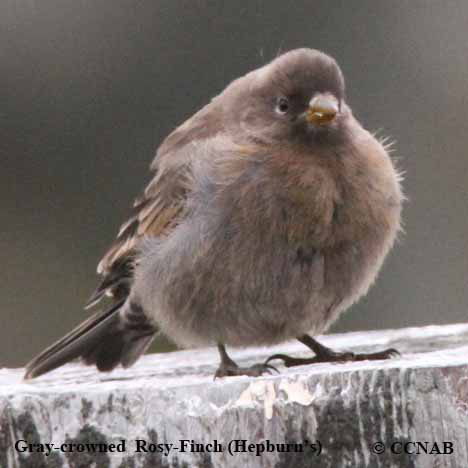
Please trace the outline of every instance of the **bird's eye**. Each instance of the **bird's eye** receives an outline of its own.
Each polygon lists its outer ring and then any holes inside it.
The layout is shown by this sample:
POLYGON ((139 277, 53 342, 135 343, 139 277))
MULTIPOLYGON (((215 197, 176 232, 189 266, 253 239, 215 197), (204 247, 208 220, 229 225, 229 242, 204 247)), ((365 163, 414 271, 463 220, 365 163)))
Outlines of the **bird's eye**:
POLYGON ((288 99, 282 97, 278 99, 276 105, 276 111, 277 113, 282 115, 286 114, 289 110, 290 105, 288 99))

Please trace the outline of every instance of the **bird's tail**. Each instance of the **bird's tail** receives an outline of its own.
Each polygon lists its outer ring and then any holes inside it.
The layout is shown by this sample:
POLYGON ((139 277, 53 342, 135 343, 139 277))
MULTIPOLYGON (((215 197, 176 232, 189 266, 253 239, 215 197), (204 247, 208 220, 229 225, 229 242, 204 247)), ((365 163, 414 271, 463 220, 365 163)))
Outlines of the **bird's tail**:
POLYGON ((150 323, 140 306, 129 301, 121 301, 107 310, 97 312, 59 340, 43 351, 26 365, 25 379, 29 379, 39 376, 56 368, 76 358, 80 358, 88 365, 96 365, 99 371, 110 371, 121 363, 123 367, 129 367, 144 353, 153 339, 157 330, 154 325, 150 323))

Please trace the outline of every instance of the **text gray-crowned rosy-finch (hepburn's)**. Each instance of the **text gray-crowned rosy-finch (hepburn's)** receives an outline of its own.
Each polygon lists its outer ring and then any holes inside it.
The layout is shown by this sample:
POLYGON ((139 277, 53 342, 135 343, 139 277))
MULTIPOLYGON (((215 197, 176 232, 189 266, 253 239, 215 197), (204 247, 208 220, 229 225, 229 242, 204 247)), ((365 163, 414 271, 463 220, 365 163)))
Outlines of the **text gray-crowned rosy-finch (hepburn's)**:
POLYGON ((97 268, 103 279, 87 305, 92 306, 108 294, 113 302, 109 309, 95 313, 67 335, 41 353, 27 365, 26 378, 36 377, 78 357, 102 371, 133 365, 159 331, 184 348, 216 344, 222 360, 215 376, 246 375, 257 376, 274 368, 268 363, 277 358, 289 366, 328 361, 382 359, 397 353, 393 348, 371 354, 335 353, 311 337, 326 330, 342 312, 368 291, 399 231, 402 200, 400 178, 384 145, 356 121, 345 99, 343 74, 333 58, 316 50, 303 48, 285 53, 268 64, 230 83, 225 90, 168 136, 161 145, 151 166, 155 176, 136 200, 131 215, 97 268), (263 363, 241 368, 228 355, 224 346, 270 345, 296 337, 313 351, 313 357, 300 359, 276 353, 263 363))

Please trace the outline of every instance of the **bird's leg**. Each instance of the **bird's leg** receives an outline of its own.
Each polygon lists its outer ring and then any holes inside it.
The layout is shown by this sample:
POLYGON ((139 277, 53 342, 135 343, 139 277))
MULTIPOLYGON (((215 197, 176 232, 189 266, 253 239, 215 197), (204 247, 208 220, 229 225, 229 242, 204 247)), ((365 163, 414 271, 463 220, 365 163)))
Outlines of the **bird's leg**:
POLYGON ((258 364, 247 367, 240 367, 229 357, 227 353, 224 345, 218 343, 218 350, 220 354, 221 362, 214 376, 214 379, 222 377, 247 375, 248 376, 256 377, 260 376, 265 373, 271 373, 272 370, 278 372, 276 368, 272 366, 267 363, 258 364))
POLYGON ((306 334, 296 338, 302 343, 312 350, 315 354, 315 356, 311 358, 296 358, 281 354, 276 354, 269 357, 265 363, 268 364, 271 360, 279 359, 283 361, 285 366, 288 367, 318 363, 329 362, 348 362, 370 360, 379 360, 391 358, 399 355, 399 352, 395 348, 390 348, 379 352, 371 353, 336 352, 321 344, 310 336, 306 334))

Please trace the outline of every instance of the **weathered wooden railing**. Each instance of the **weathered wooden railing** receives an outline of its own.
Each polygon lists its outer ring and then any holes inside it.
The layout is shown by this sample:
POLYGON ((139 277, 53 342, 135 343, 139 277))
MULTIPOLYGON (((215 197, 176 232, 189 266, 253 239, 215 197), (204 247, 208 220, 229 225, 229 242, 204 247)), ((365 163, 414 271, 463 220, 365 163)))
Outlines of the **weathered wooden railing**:
MULTIPOLYGON (((468 467, 468 324, 322 336, 322 342, 333 348, 367 352, 394 346, 401 351, 402 357, 386 361, 313 365, 280 370, 280 374, 256 378, 240 377, 212 380, 219 359, 214 349, 195 350, 145 356, 131 369, 104 374, 78 364, 72 364, 32 381, 22 381, 23 369, 0 369, 0 468, 95 467, 99 468, 220 467, 308 468, 313 467, 468 467)), ((238 362, 244 364, 262 361, 274 351, 306 356, 307 350, 299 343, 288 343, 274 348, 253 348, 231 353, 238 362)))

